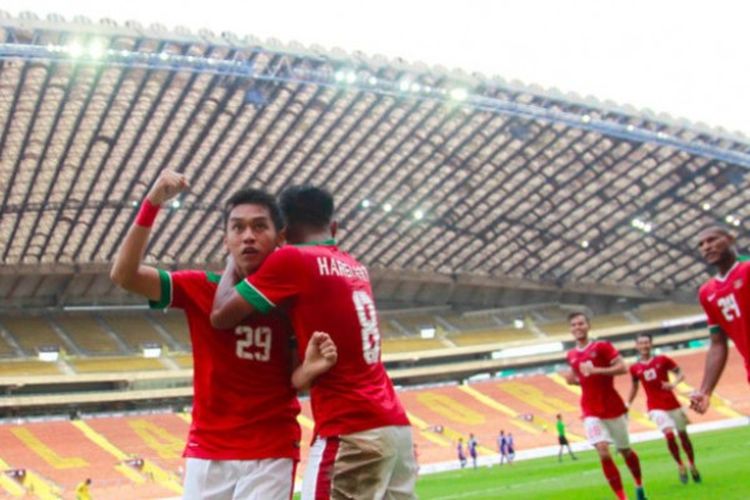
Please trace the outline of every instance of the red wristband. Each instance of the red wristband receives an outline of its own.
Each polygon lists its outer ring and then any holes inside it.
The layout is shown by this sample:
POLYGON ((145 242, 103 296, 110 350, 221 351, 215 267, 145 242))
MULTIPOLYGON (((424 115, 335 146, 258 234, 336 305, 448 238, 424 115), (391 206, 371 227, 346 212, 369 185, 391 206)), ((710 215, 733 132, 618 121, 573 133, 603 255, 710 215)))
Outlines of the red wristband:
POLYGON ((160 205, 155 205, 151 203, 148 199, 145 199, 141 205, 140 209, 136 217, 135 224, 144 227, 148 227, 150 228, 153 224, 160 209, 160 205))

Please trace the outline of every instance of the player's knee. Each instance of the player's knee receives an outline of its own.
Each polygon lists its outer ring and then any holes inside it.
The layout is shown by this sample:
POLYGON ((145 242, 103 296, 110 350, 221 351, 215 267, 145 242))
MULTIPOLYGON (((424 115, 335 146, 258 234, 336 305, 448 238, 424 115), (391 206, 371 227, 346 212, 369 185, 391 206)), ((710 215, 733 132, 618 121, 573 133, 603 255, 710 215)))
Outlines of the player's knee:
POLYGON ((595 447, 600 457, 600 458, 604 459, 611 458, 611 456, 608 443, 605 442, 595 443, 595 447))

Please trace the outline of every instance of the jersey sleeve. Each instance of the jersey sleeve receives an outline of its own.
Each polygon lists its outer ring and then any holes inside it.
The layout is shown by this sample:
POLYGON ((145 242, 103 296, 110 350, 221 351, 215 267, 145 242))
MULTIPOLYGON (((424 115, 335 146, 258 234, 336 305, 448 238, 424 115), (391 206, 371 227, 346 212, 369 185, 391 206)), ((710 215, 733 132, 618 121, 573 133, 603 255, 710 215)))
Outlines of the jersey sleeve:
POLYGON ((611 342, 600 342, 599 350, 600 354, 604 360, 608 363, 610 363, 618 357, 620 356, 620 354, 611 342))
POLYGON ((158 269, 161 286, 161 291, 160 300, 156 301, 149 301, 149 307, 152 309, 162 310, 170 308, 175 308, 184 309, 190 300, 190 290, 200 282, 204 282, 208 279, 206 273, 199 271, 178 271, 170 272, 162 269, 158 269))
POLYGON ((306 275, 304 271, 302 256, 297 248, 290 246, 286 246, 275 251, 267 258, 256 272, 239 283, 236 287, 237 292, 260 313, 267 313, 281 304, 285 301, 294 297, 304 290, 306 275))
POLYGON ((678 366, 675 361, 671 358, 664 355, 663 360, 664 366, 666 370, 674 370, 679 367, 678 366))

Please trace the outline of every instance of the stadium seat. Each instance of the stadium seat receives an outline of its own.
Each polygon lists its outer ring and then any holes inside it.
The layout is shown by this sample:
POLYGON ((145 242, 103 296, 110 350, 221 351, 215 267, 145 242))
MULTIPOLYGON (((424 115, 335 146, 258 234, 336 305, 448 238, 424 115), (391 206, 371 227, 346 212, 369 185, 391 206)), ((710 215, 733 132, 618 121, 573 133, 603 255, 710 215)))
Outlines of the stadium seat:
POLYGON ((120 347, 107 333, 97 321, 93 315, 87 314, 67 314, 63 315, 53 316, 51 319, 59 325, 84 352, 94 355, 105 354, 122 354, 120 347))
POLYGON ((21 347, 31 356, 35 356, 39 347, 44 346, 58 346, 62 348, 65 346, 62 340, 53 329, 45 317, 37 316, 28 316, 24 317, 10 316, 3 316, 0 320, 7 330, 9 330, 21 347))

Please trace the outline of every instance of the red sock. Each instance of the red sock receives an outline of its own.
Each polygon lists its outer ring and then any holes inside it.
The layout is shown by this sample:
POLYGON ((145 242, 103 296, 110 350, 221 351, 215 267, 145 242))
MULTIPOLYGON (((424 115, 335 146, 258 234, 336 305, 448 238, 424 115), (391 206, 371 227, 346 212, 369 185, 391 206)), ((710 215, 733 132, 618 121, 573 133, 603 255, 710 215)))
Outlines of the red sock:
POLYGON ((626 455, 625 460, 628 467, 638 487, 642 486, 641 471, 639 459, 635 451, 632 450, 626 455))
POLYGON ((611 457, 606 458, 602 458, 601 463, 604 474, 612 489, 620 500, 626 498, 623 488, 620 474, 618 469, 611 457))
POLYGON ((690 465, 694 467, 694 454, 692 444, 688 435, 686 431, 680 431, 679 434, 683 449, 687 455, 690 465))
POLYGON ((668 448, 675 461, 680 465, 683 465, 680 455, 679 447, 676 441, 675 435, 671 432, 666 432, 665 436, 667 443, 668 448))

